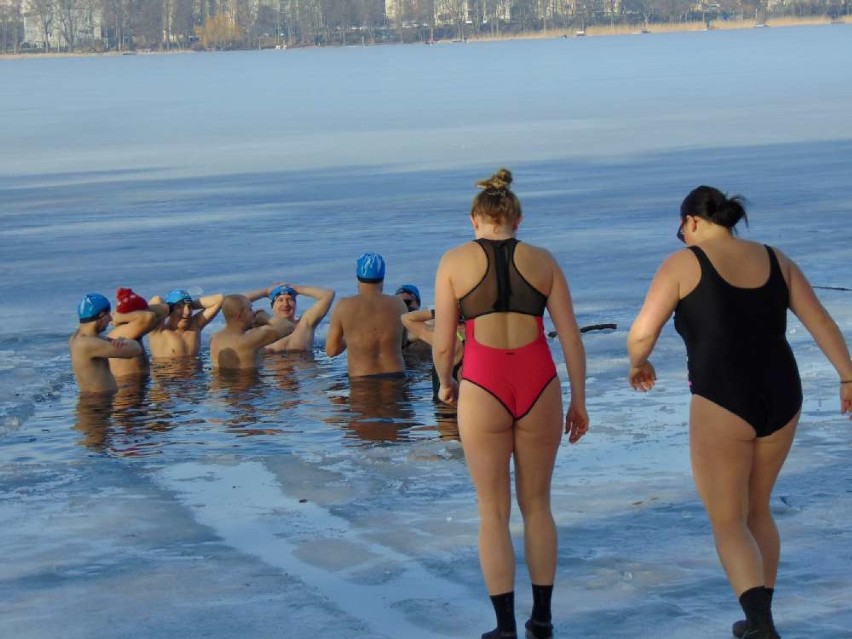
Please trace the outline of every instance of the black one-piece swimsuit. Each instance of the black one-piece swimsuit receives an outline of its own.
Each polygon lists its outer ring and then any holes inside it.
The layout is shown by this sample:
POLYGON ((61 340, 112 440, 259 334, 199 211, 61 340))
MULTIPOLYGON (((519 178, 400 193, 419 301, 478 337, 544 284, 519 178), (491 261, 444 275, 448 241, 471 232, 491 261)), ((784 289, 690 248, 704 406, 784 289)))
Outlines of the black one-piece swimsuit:
POLYGON ((785 334, 789 292, 774 251, 766 245, 770 263, 770 274, 766 284, 756 288, 742 288, 731 285, 720 276, 704 252, 698 247, 692 245, 691 249, 700 263, 701 275, 698 286, 679 302, 675 311, 675 328, 683 338, 687 349, 690 390, 739 416, 753 427, 758 437, 770 435, 790 422, 802 407, 802 393, 798 368, 785 334))

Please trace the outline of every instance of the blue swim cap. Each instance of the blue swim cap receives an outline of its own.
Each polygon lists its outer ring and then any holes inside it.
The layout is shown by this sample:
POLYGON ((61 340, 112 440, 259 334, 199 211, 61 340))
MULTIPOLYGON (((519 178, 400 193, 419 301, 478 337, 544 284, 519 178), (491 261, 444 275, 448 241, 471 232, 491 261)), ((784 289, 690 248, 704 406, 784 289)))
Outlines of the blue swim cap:
POLYGON ((385 263, 381 255, 374 253, 364 253, 358 258, 357 263, 356 276, 359 281, 365 283, 378 283, 383 281, 385 276, 385 263))
POLYGON ((112 309, 109 300, 101 294, 91 293, 84 296, 78 306, 78 316, 81 323, 89 322, 96 320, 101 313, 105 311, 108 312, 112 309))
POLYGON ((270 302, 273 304, 279 295, 289 295, 295 299, 298 294, 293 288, 284 285, 280 285, 274 288, 273 288, 269 295, 270 302))
POLYGON ((399 295, 401 293, 407 293, 413 296, 416 300, 418 305, 422 304, 421 303, 421 298, 419 290, 415 285, 411 284, 403 284, 395 291, 395 295, 399 295))
POLYGON ((180 289, 174 289, 167 294, 164 301, 171 307, 179 303, 183 303, 192 304, 192 298, 186 290, 180 289))

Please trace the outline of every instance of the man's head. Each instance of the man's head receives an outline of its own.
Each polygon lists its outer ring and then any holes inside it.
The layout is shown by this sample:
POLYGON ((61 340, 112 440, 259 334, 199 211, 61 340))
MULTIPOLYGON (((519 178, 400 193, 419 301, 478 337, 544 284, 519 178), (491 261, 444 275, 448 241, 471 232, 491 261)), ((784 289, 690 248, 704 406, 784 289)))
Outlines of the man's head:
POLYGON ((168 306, 170 315, 173 321, 186 322, 191 319, 193 308, 193 299, 187 291, 182 289, 174 289, 167 294, 164 300, 168 306))
POLYGON ((253 323, 253 316, 251 310, 251 303, 245 295, 233 294, 225 296, 222 308, 222 313, 228 325, 236 325, 240 327, 244 330, 251 328, 253 323))
POLYGON ((380 254, 369 252, 361 255, 357 260, 356 275, 358 282, 372 284, 383 282, 385 275, 385 262, 380 254))
POLYGON ((395 291, 395 295, 402 299, 409 311, 419 310, 421 305, 421 298, 419 290, 414 284, 403 284, 395 291))
POLYGON ((298 294, 294 288, 284 285, 279 285, 271 290, 269 296, 273 312, 276 316, 283 317, 292 321, 295 317, 296 309, 296 298, 298 294))
POLYGON ((98 333, 102 332, 109 324, 112 318, 110 313, 111 306, 107 298, 102 295, 95 293, 89 293, 83 297, 78 306, 78 316, 80 324, 88 324, 94 322, 98 333))

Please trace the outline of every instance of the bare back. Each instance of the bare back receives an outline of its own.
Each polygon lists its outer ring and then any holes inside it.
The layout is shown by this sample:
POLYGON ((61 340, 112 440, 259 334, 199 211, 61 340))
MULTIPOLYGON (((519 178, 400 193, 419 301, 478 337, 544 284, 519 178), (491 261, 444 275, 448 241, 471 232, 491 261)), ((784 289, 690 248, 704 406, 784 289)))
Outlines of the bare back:
POLYGON ((376 292, 368 292, 341 299, 333 313, 332 324, 339 324, 348 352, 348 373, 352 377, 404 372, 405 366, 401 350, 403 327, 400 318, 407 310, 404 303, 397 297, 376 292))
POLYGON ((212 335, 210 347, 211 351, 211 360, 214 368, 229 369, 239 369, 256 368, 260 366, 262 359, 262 349, 258 347, 257 340, 253 339, 250 331, 242 332, 226 328, 212 335))
POLYGON ((135 332, 130 325, 126 324, 115 327, 108 336, 112 339, 122 338, 137 341, 141 352, 138 356, 130 358, 112 358, 108 360, 110 370, 115 378, 131 375, 147 375, 150 370, 149 360, 140 336, 138 339, 135 332))
POLYGON ((69 338, 69 345, 72 367, 81 393, 108 393, 113 392, 117 389, 117 385, 108 363, 108 358, 116 357, 123 358, 132 358, 140 355, 140 348, 137 342, 121 340, 115 341, 97 336, 85 335, 77 331, 69 338))

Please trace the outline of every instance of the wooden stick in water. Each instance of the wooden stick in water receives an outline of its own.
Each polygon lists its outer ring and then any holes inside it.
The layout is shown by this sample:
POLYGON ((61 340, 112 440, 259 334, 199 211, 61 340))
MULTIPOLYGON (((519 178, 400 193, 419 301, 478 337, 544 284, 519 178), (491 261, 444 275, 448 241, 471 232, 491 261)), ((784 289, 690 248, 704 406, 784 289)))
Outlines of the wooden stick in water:
MULTIPOLYGON (((617 329, 617 324, 613 323, 603 323, 597 324, 583 326, 579 329, 581 333, 600 330, 612 330, 617 329)), ((550 331, 547 336, 550 338, 554 338, 558 335, 556 331, 550 331)))

